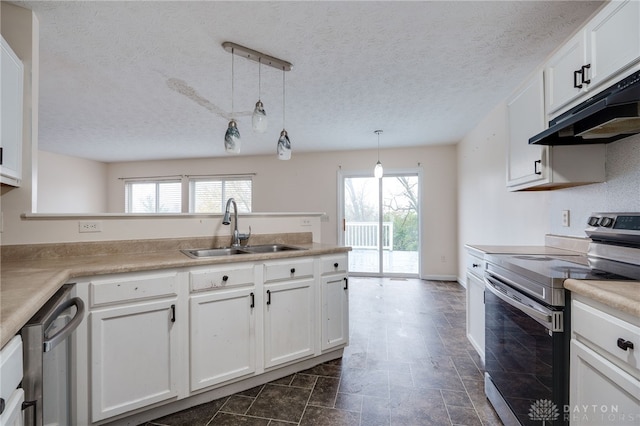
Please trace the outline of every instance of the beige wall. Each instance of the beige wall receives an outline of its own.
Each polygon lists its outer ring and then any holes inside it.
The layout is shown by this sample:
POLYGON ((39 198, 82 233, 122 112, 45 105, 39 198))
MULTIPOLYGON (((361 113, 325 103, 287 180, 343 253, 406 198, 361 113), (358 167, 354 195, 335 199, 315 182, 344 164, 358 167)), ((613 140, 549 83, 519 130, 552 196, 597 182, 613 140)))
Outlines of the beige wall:
POLYGON ((107 211, 107 164, 90 160, 56 154, 44 151, 40 151, 38 155, 38 172, 37 199, 39 212, 54 213, 91 213, 107 211))
MULTIPOLYGON (((458 253, 461 260, 465 257, 464 244, 495 245, 544 245, 544 237, 549 229, 549 192, 509 192, 506 188, 506 161, 507 119, 506 104, 503 102, 487 115, 476 128, 472 131, 458 144, 459 218, 458 253)), ((459 279, 465 276, 464 262, 460 260, 458 275, 459 279)))
MULTIPOLYGON (((322 242, 334 244, 338 242, 338 201, 337 197, 339 169, 345 172, 372 171, 376 160, 376 151, 341 151, 321 153, 294 153, 292 160, 285 162, 277 160, 276 156, 233 157, 180 160, 115 163, 108 166, 109 212, 122 212, 124 207, 124 188, 123 177, 170 175, 195 175, 241 173, 255 173, 253 208, 254 212, 322 212, 321 235, 322 242)), ((422 276, 443 279, 455 279, 457 268, 456 232, 457 222, 457 195, 456 152, 455 145, 444 146, 381 150, 380 157, 386 170, 422 169, 423 178, 422 233, 422 276)))

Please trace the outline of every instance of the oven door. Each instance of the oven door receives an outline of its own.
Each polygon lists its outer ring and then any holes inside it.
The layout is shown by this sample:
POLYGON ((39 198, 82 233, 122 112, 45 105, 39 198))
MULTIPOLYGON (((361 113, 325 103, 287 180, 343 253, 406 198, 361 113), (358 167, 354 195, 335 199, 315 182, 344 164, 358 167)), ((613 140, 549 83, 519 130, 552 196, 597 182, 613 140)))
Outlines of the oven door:
POLYGON ((528 297, 490 274, 485 275, 485 392, 505 425, 561 425, 568 424, 564 419, 564 407, 568 402, 568 361, 567 334, 563 330, 569 330, 565 321, 569 316, 564 314, 564 307, 554 308, 543 305, 528 297))

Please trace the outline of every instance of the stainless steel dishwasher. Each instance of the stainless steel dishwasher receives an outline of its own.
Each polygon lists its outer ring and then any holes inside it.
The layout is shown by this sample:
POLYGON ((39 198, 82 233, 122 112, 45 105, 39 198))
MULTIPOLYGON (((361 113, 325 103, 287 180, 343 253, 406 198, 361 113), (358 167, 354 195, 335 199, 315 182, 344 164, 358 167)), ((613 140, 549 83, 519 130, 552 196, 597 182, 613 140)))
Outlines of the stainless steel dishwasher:
POLYGON ((25 417, 25 425, 30 426, 57 425, 61 426, 70 424, 69 414, 70 390, 69 368, 70 342, 68 338, 81 322, 84 316, 84 303, 78 297, 71 297, 74 284, 66 284, 58 290, 21 330, 24 348, 24 376, 22 384, 25 394, 25 401, 23 405, 25 417))

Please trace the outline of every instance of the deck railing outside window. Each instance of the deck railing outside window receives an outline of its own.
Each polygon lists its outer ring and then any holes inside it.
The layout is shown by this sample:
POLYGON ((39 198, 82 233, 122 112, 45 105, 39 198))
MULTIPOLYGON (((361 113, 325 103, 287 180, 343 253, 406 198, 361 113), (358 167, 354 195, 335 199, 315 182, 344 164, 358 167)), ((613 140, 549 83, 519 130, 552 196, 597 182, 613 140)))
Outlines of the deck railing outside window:
MULTIPOLYGON (((345 245, 350 246, 355 249, 377 249, 379 244, 379 222, 346 222, 345 227, 345 245)), ((383 222, 382 237, 382 246, 383 250, 388 250, 393 251, 393 222, 383 222)))

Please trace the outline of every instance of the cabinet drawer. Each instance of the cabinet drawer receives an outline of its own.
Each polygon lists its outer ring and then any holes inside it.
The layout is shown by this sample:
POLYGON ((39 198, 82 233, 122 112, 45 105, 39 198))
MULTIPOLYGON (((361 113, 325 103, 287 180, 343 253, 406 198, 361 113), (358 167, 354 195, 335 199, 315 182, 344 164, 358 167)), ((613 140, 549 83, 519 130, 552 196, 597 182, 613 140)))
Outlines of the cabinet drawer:
POLYGON ((144 275, 134 274, 125 274, 116 278, 95 279, 90 282, 89 290, 91 307, 126 301, 131 301, 156 298, 166 296, 175 296, 177 291, 176 286, 176 272, 166 272, 162 273, 144 273, 144 275))
POLYGON ((483 278, 484 264, 484 260, 480 257, 478 257, 471 253, 467 253, 467 255, 465 259, 467 271, 472 273, 476 276, 482 280, 483 278))
POLYGON ((579 341, 589 342, 606 351, 610 355, 604 355, 609 358, 615 358, 620 366, 637 378, 640 378, 640 328, 634 325, 575 299, 572 303, 572 322, 573 332, 579 341), (623 339, 623 341, 630 342, 634 345, 634 349, 623 349, 618 346, 618 339, 623 339))
POLYGON ((309 259, 294 260, 290 260, 266 263, 264 266, 265 282, 269 282, 297 278, 312 277, 314 272, 314 258, 307 258, 309 259))
POLYGON ((227 288, 253 285, 255 281, 254 274, 254 264, 242 264, 240 265, 228 266, 217 268, 213 268, 197 271, 190 272, 190 287, 192 292, 206 290, 227 288))
POLYGON ((340 255, 321 257, 321 274, 346 273, 348 266, 348 254, 342 254, 340 255))

